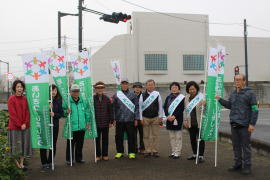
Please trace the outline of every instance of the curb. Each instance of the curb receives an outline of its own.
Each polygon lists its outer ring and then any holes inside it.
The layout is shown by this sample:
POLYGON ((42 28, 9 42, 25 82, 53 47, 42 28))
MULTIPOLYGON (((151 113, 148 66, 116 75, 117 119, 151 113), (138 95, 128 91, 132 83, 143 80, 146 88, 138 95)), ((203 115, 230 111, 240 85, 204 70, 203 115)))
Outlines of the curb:
MULTIPOLYGON (((251 139, 251 144, 252 150, 261 155, 265 156, 270 157, 270 143, 265 142, 255 139, 251 139)), ((219 141, 225 141, 231 143, 232 143, 231 138, 231 134, 226 132, 219 132, 219 141)))

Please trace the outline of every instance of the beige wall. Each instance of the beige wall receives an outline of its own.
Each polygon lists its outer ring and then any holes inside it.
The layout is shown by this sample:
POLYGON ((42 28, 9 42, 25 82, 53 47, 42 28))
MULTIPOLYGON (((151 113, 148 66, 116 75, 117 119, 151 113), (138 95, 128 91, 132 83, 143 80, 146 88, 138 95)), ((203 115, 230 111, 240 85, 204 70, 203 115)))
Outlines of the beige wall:
MULTIPOLYGON (((244 43, 242 37, 233 37, 209 36, 209 28, 207 23, 195 23, 154 13, 133 12, 132 17, 132 32, 129 22, 127 25, 128 34, 116 36, 112 39, 92 56, 93 62, 93 70, 94 82, 101 80, 107 83, 115 83, 110 62, 113 60, 120 60, 122 74, 132 82, 139 81, 143 82, 150 78, 155 80, 159 83, 166 83, 174 81, 182 82, 187 81, 194 80, 198 82, 205 79, 205 72, 184 72, 182 67, 183 65, 183 54, 200 54, 206 57, 207 51, 207 47, 214 47, 218 44, 225 46, 227 55, 225 65, 225 82, 232 82, 234 73, 234 67, 237 65, 244 65, 244 43), (144 61, 144 53, 157 53, 159 52, 167 53, 168 65, 168 72, 160 74, 151 74, 145 72, 144 61)), ((248 38, 249 77, 249 81, 270 81, 270 53, 268 53, 270 46, 270 38, 248 38)), ((171 14, 173 16, 204 22, 208 22, 208 15, 171 14)), ((240 67, 240 72, 244 74, 244 67, 240 67)), ((205 63, 207 62, 207 58, 205 58, 205 63)))

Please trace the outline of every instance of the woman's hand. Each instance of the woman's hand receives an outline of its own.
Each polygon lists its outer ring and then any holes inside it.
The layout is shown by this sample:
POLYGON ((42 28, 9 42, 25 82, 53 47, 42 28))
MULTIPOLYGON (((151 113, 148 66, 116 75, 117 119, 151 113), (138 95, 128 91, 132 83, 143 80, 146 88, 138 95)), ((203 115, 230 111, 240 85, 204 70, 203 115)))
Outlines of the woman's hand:
POLYGON ((54 117, 54 112, 50 112, 50 116, 53 117, 54 117))
POLYGON ((71 113, 71 109, 69 107, 67 110, 67 114, 70 114, 71 113))
POLYGON ((26 128, 26 124, 24 124, 21 126, 21 130, 25 130, 26 128))

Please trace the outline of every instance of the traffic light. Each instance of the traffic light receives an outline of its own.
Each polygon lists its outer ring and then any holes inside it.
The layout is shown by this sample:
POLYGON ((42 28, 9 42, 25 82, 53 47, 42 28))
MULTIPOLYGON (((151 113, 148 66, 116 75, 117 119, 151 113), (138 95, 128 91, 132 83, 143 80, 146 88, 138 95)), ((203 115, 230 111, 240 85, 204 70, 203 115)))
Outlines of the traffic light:
POLYGON ((239 74, 239 66, 235 66, 234 71, 235 71, 235 75, 239 74))
POLYGON ((131 15, 124 14, 120 12, 120 13, 113 12, 112 15, 106 15, 108 14, 101 15, 103 16, 99 18, 102 20, 103 19, 105 21, 115 23, 119 23, 119 21, 126 22, 131 19, 131 15))
POLYGON ((100 17, 100 21, 101 20, 103 19, 104 21, 118 24, 119 22, 119 20, 115 18, 111 15, 104 14, 104 15, 100 17))

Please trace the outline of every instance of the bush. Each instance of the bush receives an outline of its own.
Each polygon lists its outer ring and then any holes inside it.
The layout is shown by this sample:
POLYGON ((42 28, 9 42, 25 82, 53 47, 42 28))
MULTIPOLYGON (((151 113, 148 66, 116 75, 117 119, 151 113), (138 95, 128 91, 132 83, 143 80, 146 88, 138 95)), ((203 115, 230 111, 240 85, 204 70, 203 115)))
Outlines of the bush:
POLYGON ((8 146, 7 129, 8 117, 8 113, 5 111, 0 111, 0 160, 1 158, 0 165, 0 179, 3 180, 13 180, 20 179, 24 177, 24 175, 23 171, 19 170, 16 165, 14 161, 14 159, 15 157, 10 154, 10 147, 8 146))

